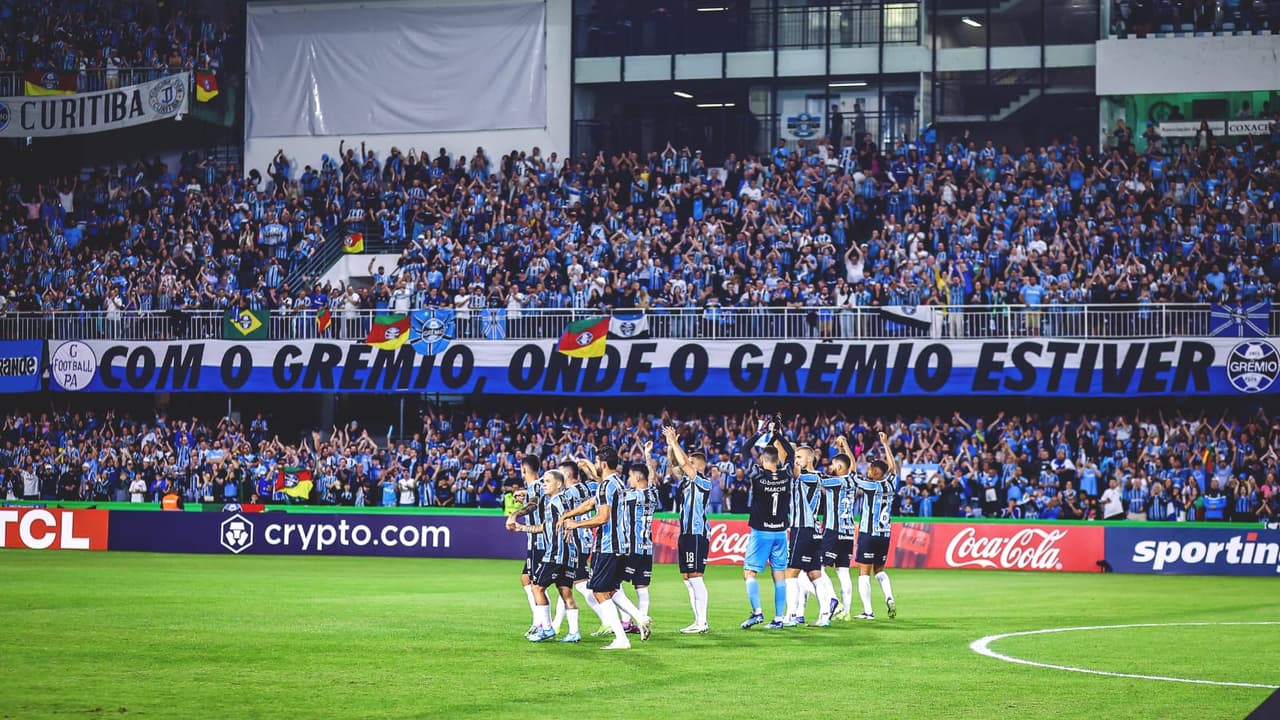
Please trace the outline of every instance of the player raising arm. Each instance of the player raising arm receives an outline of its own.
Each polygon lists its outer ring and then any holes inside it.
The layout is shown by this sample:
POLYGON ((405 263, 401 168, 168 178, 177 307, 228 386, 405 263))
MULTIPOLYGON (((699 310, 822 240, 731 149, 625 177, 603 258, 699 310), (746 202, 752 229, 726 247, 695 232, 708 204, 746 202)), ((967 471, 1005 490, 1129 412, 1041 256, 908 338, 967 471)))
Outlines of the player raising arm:
POLYGON ((870 462, 866 478, 854 478, 863 493, 864 501, 859 525, 856 558, 859 568, 858 588, 863 610, 858 619, 874 619, 871 603, 871 577, 873 570, 884 594, 889 617, 896 618, 896 604, 888 575, 884 571, 891 534, 890 515, 898 481, 898 465, 889 446, 886 434, 882 430, 878 434, 884 458, 870 462))
POLYGON ((750 533, 743 565, 745 586, 753 614, 740 625, 744 630, 764 622, 757 576, 769 564, 773 574, 775 615, 768 627, 775 630, 784 627, 786 607, 785 572, 788 560, 787 528, 792 480, 791 460, 793 452, 789 443, 783 435, 781 418, 776 416, 770 419, 761 419, 754 445, 763 446, 748 475, 752 495, 749 518, 750 533))
POLYGON ((681 446, 675 428, 669 426, 661 429, 666 442, 669 462, 673 474, 681 480, 678 487, 680 533, 678 541, 678 559, 681 575, 687 588, 694 615, 694 622, 680 631, 686 634, 700 634, 708 632, 707 611, 708 596, 703 578, 709 546, 706 512, 712 487, 711 481, 705 475, 707 460, 701 452, 686 454, 681 446))

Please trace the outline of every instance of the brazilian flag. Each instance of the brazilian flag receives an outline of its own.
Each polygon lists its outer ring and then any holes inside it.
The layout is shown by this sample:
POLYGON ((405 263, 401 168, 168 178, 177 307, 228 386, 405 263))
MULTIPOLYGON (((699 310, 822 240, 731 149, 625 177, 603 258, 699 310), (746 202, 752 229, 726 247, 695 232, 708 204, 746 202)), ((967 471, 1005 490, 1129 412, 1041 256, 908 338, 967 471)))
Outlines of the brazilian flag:
POLYGON ((264 340, 268 338, 269 316, 269 310, 253 310, 242 308, 232 308, 227 311, 223 320, 223 338, 231 340, 264 340))

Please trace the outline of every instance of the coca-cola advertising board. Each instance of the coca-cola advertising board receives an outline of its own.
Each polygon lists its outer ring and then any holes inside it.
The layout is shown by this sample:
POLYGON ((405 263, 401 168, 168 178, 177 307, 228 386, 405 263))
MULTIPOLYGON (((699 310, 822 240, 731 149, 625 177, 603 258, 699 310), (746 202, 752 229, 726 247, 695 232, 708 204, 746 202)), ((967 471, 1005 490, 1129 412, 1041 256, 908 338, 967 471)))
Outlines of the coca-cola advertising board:
MULTIPOLYGON (((1104 558, 1104 529, 1091 525, 1046 525, 987 523, 906 522, 894 526, 890 547, 890 567, 941 569, 982 569, 1097 572, 1097 561, 1104 558)), ((744 520, 711 520, 708 524, 708 564, 740 565, 745 555, 750 529, 744 520)), ((655 562, 677 562, 678 522, 673 520, 656 520, 654 526, 655 562)))
POLYGON ((895 528, 892 554, 894 566, 939 569, 975 569, 1097 572, 1097 561, 1104 559, 1104 528, 1096 525, 1047 525, 994 523, 980 524, 935 522, 931 523, 903 523, 895 528))

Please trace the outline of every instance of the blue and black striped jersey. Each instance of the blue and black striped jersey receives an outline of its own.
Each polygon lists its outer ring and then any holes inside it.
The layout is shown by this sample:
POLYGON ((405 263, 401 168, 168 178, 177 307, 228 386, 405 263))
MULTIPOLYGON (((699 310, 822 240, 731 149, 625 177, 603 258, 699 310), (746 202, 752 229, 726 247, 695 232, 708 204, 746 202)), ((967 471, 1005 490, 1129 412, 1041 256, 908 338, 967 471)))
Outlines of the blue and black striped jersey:
POLYGON ((576 505, 564 491, 554 496, 542 496, 539 513, 541 515, 542 531, 536 534, 541 536, 544 548, 541 558, 542 562, 565 566, 574 566, 578 556, 578 535, 574 533, 566 533, 558 531, 556 526, 564 513, 576 505))
POLYGON ((708 531, 706 513, 712 484, 710 480, 702 476, 685 477, 681 481, 679 486, 680 510, 680 534, 697 535, 706 535, 708 531))
POLYGON ((620 536, 622 543, 618 554, 651 555, 653 551, 652 538, 652 526, 653 516, 658 506, 659 497, 657 489, 651 487, 644 489, 627 489, 622 493, 621 508, 618 517, 621 528, 620 536))
POLYGON ((596 493, 597 512, 607 505, 610 509, 609 519, 599 526, 595 541, 595 552, 603 554, 621 554, 622 540, 620 534, 619 504, 626 489, 625 483, 619 474, 615 473, 606 477, 598 486, 596 493))
POLYGON ((860 475, 853 475, 854 481, 862 491, 864 500, 859 525, 859 531, 870 535, 888 537, 890 533, 890 518, 898 481, 897 474, 887 473, 878 481, 872 481, 860 475))
POLYGON ((797 475, 792 486, 791 499, 790 526, 794 528, 815 529, 819 527, 824 491, 821 484, 821 476, 816 472, 807 472, 797 475))
MULTIPOLYGON (((527 486, 525 504, 528 505, 532 504, 539 505, 539 509, 527 516, 527 522, 533 526, 542 522, 540 502, 544 496, 543 484, 539 480, 527 486)), ((527 549, 531 551, 535 549, 540 551, 545 549, 545 541, 540 533, 530 533, 527 539, 527 549)))

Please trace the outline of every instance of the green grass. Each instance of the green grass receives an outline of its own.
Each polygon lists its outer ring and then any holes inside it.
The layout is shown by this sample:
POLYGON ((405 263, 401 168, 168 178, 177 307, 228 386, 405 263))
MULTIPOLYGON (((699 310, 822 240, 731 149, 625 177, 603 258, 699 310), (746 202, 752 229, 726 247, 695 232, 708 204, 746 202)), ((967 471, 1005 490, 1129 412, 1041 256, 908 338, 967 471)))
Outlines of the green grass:
MULTIPOLYGON (((654 639, 625 653, 601 653, 594 639, 577 646, 528 644, 521 636, 530 621, 515 562, 312 557, 290 558, 94 553, 47 553, 7 550, 0 557, 0 719, 138 715, 154 718, 437 718, 486 717, 727 718, 769 714, 781 717, 970 718, 1242 718, 1271 691, 1101 677, 1005 663, 970 652, 968 643, 984 635, 1052 627, 1153 622, 1277 620, 1277 586, 1275 579, 1046 574, 967 571, 893 571, 899 619, 780 631, 738 630, 746 606, 739 570, 716 566, 709 575, 712 633, 702 638, 674 633, 690 621, 686 591, 672 566, 658 566, 653 587, 654 639)), ((1280 684, 1274 653, 1280 626, 1217 626, 1059 634, 1001 639, 992 649, 1022 658, 1120 672, 1280 684)), ((584 629, 595 629, 594 615, 583 609, 584 629)))

